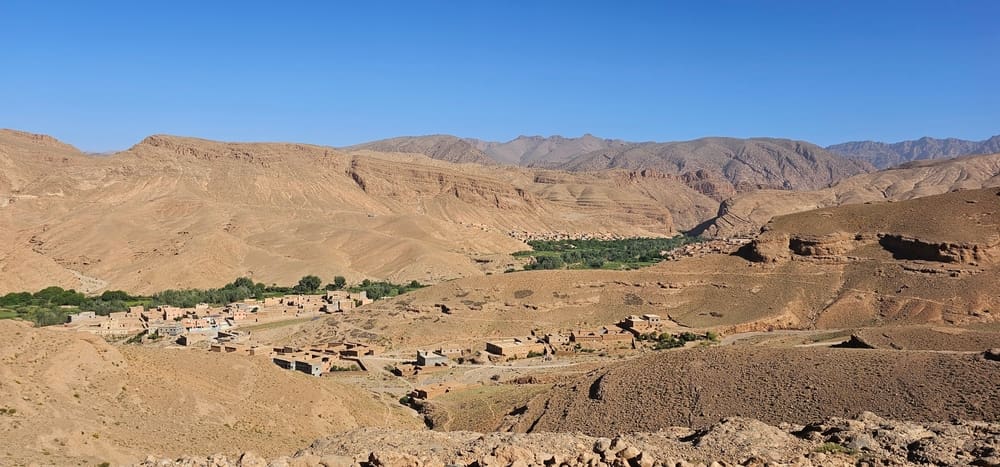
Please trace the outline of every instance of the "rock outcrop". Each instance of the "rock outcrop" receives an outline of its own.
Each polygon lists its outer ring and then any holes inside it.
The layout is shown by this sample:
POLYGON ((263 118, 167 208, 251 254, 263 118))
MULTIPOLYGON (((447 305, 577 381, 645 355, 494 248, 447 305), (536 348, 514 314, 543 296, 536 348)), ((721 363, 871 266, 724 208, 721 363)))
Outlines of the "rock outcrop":
POLYGON ((920 260, 973 265, 986 264, 991 264, 1000 259, 1000 241, 991 243, 978 243, 964 242, 960 243, 928 241, 904 235, 894 234, 880 234, 879 239, 879 244, 889 251, 898 259, 920 260))
POLYGON ((846 257, 853 251, 868 245, 878 245, 896 259, 978 266, 996 264, 1000 258, 1000 233, 996 224, 1000 211, 999 188, 962 191, 893 203, 878 203, 830 208, 775 218, 763 228, 761 233, 740 253, 752 261, 769 262, 785 260, 795 257, 846 257))
POLYGON ((651 433, 636 433, 606 438, 560 433, 531 434, 451 432, 412 432, 393 430, 361 430, 319 440, 294 455, 266 460, 252 453, 229 456, 222 455, 161 459, 151 456, 136 465, 143 467, 202 466, 207 467, 364 466, 408 467, 441 466, 675 466, 680 467, 792 465, 803 466, 905 465, 997 465, 1000 461, 1000 423, 964 422, 921 424, 885 419, 868 412, 852 419, 834 418, 814 424, 771 426, 752 419, 730 418, 701 431, 677 428, 651 433))

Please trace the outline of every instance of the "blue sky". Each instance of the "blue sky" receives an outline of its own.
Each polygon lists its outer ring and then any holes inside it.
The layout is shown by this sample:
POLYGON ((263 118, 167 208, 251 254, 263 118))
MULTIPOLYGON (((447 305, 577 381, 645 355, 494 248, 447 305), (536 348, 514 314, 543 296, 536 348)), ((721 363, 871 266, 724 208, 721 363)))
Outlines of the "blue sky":
POLYGON ((236 141, 291 141, 342 146, 390 136, 444 133, 506 141, 522 134, 578 136, 584 133, 636 141, 672 141, 708 136, 773 136, 809 140, 823 145, 855 139, 899 140, 925 136, 983 139, 1000 132, 1000 1, 846 1, 594 2, 580 1, 222 2, 166 1, 78 2, 4 0, 0 5, 0 127, 47 133, 91 152, 126 148, 149 134, 166 133, 236 141))

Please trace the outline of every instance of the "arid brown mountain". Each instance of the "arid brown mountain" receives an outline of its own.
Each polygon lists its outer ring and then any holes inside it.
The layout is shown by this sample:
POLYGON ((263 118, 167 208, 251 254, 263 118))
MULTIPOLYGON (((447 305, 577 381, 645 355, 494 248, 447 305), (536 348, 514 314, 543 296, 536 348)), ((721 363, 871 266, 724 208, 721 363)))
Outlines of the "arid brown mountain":
POLYGON ((477 163, 488 165, 499 163, 507 165, 531 167, 554 167, 582 154, 610 147, 629 144, 620 140, 603 139, 588 134, 578 138, 530 136, 520 136, 510 141, 504 142, 487 141, 473 138, 464 138, 448 135, 434 135, 399 137, 359 144, 345 149, 352 150, 366 149, 381 152, 393 152, 422 154, 435 159, 461 163, 477 163))
POLYGON ((587 134, 577 138, 566 138, 559 136, 544 137, 540 136, 521 136, 510 141, 502 143, 477 140, 469 140, 490 157, 499 162, 514 165, 538 167, 555 167, 580 155, 603 149, 630 144, 620 140, 604 139, 587 134))
POLYGON ((398 137, 356 145, 344 149, 349 151, 358 150, 369 150, 377 152, 422 154, 434 159, 457 163, 475 163, 485 165, 495 165, 495 160, 487 155, 471 141, 448 135, 428 135, 430 136, 406 137, 398 137))
POLYGON ((882 201, 897 201, 944 193, 953 190, 1000 186, 1000 154, 986 156, 968 157, 946 160, 912 162, 900 167, 844 179, 830 187, 819 190, 798 192, 766 190, 742 194, 723 202, 717 217, 699 228, 695 232, 717 237, 749 236, 757 233, 760 227, 776 216, 832 206, 882 201))
POLYGON ((575 174, 508 167, 451 164, 412 154, 387 154, 364 151, 348 153, 331 148, 293 144, 236 144, 168 136, 152 136, 126 151, 109 156, 89 157, 50 138, 9 131, 0 133, 0 164, 4 166, 0 197, 0 240, 0 291, 36 290, 52 284, 92 291, 108 288, 148 292, 174 287, 213 287, 244 274, 266 283, 292 283, 304 274, 343 275, 353 282, 364 278, 431 281, 502 271, 511 264, 509 253, 527 248, 518 238, 533 234, 659 236, 675 234, 678 228, 669 209, 676 208, 685 226, 693 226, 716 210, 713 202, 673 178, 616 172, 575 174))
POLYGON ((837 156, 815 145, 799 141, 765 138, 740 139, 730 138, 705 138, 686 142, 662 143, 638 143, 605 149, 581 155, 556 167, 568 171, 585 171, 612 168, 623 168, 631 170, 652 169, 691 178, 690 185, 697 186, 701 181, 716 184, 716 192, 724 198, 732 193, 767 188, 793 190, 818 189, 842 178, 873 170, 869 164, 837 156))
MULTIPOLYGON (((457 165, 416 154, 353 151, 298 144, 237 144, 167 136, 152 136, 128 150, 108 156, 88 156, 49 137, 4 130, 0 135, 0 220, 12 228, 0 230, 0 291, 31 290, 54 284, 89 291, 116 288, 146 292, 170 287, 213 286, 247 273, 262 282, 289 283, 306 274, 431 282, 501 271, 512 265, 509 253, 526 248, 520 240, 533 234, 669 235, 698 226, 719 212, 718 198, 731 186, 703 170, 681 176, 651 169, 575 172, 470 164, 457 165)), ((725 203, 719 218, 701 229, 717 237, 753 233, 774 215, 844 203, 907 198, 998 183, 1000 157, 959 159, 864 175, 817 192, 763 191, 741 195, 725 203)))
POLYGON ((649 170, 678 177, 692 188, 719 201, 738 193, 764 189, 805 190, 822 188, 842 178, 874 170, 869 163, 838 156, 810 143, 782 139, 760 138, 745 139, 727 138, 706 138, 684 142, 658 143, 631 143, 618 140, 608 140, 586 135, 580 138, 545 137, 520 137, 504 144, 439 136, 398 138, 356 146, 371 149, 421 153, 433 158, 477 162, 485 155, 503 163, 581 172, 621 169, 632 171, 649 170), (448 141, 448 151, 442 151, 441 141, 448 141), (470 143, 475 147, 462 146, 459 141, 470 143))
POLYGON ((911 161, 933 159, 943 159, 971 155, 978 155, 1000 153, 1000 135, 981 141, 972 141, 953 138, 937 139, 928 137, 894 143, 888 143, 872 141, 854 141, 828 146, 826 149, 835 153, 868 161, 880 169, 892 167, 911 161))

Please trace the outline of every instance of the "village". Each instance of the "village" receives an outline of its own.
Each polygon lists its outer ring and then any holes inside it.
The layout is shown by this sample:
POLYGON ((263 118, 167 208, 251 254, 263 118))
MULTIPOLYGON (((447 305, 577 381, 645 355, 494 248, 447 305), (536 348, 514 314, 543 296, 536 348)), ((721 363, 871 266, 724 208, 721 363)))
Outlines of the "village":
POLYGON ((164 305, 149 308, 142 306, 132 306, 127 311, 113 312, 103 317, 92 312, 81 312, 69 316, 62 329, 89 332, 109 338, 121 338, 144 333, 148 336, 169 337, 175 338, 184 337, 190 340, 210 340, 236 332, 242 326, 296 319, 346 311, 372 303, 365 292, 328 291, 323 295, 290 295, 259 300, 250 299, 228 304, 220 308, 213 307, 207 304, 199 304, 192 308, 186 308, 164 305))
POLYGON ((387 350, 376 342, 357 340, 340 340, 297 346, 267 344, 256 338, 253 330, 322 318, 328 315, 358 312, 358 308, 373 303, 364 292, 328 291, 320 295, 301 294, 235 302, 219 307, 201 304, 188 308, 170 306, 132 307, 127 311, 101 316, 86 312, 72 315, 62 329, 90 332, 112 340, 131 339, 149 344, 268 359, 279 369, 301 373, 315 377, 388 373, 401 381, 397 388, 409 401, 424 401, 473 384, 487 384, 497 379, 497 372, 485 373, 477 379, 464 377, 462 370, 477 368, 517 373, 555 366, 569 366, 661 349, 663 338, 682 344, 712 337, 680 332, 681 328, 670 320, 654 314, 624 316, 619 322, 591 328, 536 330, 527 335, 484 339, 476 345, 428 348, 387 350), (694 336, 676 341, 675 335, 694 336))

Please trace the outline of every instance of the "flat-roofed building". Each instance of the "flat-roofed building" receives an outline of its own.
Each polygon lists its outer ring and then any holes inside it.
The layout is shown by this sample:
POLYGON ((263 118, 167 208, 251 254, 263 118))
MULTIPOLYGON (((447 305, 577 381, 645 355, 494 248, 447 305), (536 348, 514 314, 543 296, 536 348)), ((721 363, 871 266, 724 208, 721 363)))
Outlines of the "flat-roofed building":
POLYGON ((436 366, 447 365, 451 360, 446 356, 435 352, 421 351, 417 351, 417 365, 422 366, 436 366))
POLYGON ((514 338, 493 340, 486 343, 486 351, 492 354, 509 358, 525 358, 532 354, 543 354, 546 349, 545 344, 540 342, 533 338, 514 338))

